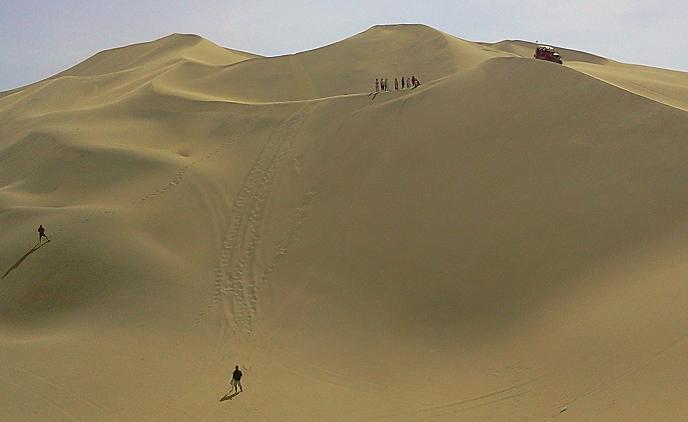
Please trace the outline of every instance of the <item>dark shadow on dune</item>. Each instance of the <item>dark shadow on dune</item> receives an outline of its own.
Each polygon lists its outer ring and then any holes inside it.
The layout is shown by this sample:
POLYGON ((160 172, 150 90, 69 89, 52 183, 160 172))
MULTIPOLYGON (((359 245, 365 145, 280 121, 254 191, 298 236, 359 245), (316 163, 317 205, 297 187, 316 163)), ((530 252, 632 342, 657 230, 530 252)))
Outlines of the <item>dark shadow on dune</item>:
POLYGON ((47 241, 43 243, 38 243, 35 245, 25 254, 13 265, 8 269, 0 279, 4 279, 8 274, 20 266, 27 257, 39 249, 44 245, 50 242, 50 240, 47 241))
POLYGON ((239 392, 235 392, 232 394, 227 394, 220 399, 220 402, 228 400, 232 400, 231 399, 241 393, 239 392))

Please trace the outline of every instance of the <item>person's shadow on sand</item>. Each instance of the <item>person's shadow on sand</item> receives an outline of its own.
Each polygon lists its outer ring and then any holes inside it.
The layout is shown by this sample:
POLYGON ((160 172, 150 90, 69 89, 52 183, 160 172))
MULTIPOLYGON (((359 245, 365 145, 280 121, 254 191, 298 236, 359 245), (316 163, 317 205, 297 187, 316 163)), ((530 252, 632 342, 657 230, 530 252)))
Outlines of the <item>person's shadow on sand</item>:
POLYGON ((4 279, 7 275, 20 266, 27 257, 39 249, 44 245, 50 242, 50 240, 45 241, 47 242, 40 242, 35 245, 25 254, 13 265, 8 269, 0 279, 4 279))
POLYGON ((235 392, 231 394, 227 394, 220 399, 220 402, 228 400, 232 400, 231 399, 241 393, 239 392, 235 392))

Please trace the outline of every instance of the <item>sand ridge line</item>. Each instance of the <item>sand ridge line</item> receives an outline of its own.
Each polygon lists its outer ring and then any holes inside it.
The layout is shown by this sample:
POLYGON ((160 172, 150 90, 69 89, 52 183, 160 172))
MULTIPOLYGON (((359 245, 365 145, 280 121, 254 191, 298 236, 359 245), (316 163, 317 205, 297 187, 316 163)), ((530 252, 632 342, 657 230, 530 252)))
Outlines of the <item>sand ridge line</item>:
POLYGON ((601 77, 573 68, 579 72, 618 88, 633 94, 652 101, 665 106, 670 107, 683 112, 688 112, 688 108, 673 103, 672 99, 666 96, 665 94, 642 85, 635 82, 627 81, 622 82, 628 86, 624 86, 620 83, 604 79, 601 77), (653 96, 644 95, 643 92, 651 93, 653 96))

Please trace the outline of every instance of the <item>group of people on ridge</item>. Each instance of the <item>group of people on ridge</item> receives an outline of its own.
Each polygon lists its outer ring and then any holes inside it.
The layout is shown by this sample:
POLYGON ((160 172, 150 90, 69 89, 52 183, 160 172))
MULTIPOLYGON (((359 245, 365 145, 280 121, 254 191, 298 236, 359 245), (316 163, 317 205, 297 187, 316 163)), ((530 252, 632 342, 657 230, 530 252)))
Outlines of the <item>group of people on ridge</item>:
MULTIPOLYGON (((395 90, 410 88, 415 88, 420 86, 420 82, 415 76, 407 77, 402 76, 400 79, 396 78, 394 80, 394 86, 395 90), (399 81, 401 81, 401 89, 400 85, 399 81)), ((377 78, 375 81, 375 92, 385 92, 390 90, 388 84, 388 78, 377 78)))

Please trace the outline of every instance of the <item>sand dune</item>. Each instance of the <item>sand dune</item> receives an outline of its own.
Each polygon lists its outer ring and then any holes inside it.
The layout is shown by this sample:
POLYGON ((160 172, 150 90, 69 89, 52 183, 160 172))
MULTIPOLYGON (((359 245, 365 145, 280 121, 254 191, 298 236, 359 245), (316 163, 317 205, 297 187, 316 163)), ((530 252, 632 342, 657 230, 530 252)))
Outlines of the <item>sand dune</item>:
MULTIPOLYGON (((624 64, 591 54, 578 51, 558 48, 566 65, 584 73, 639 95, 680 109, 688 112, 688 93, 686 85, 686 73, 675 71, 645 66, 624 64)), ((520 57, 531 58, 536 44, 522 41, 503 41, 494 44, 484 43, 482 44, 501 51, 512 53, 520 57)))
POLYGON ((688 288, 684 282, 688 202, 688 167, 686 160, 688 74, 627 64, 563 48, 564 66, 532 59, 532 45, 522 42, 472 43, 421 25, 378 26, 329 46, 273 59, 225 49, 197 36, 179 35, 103 52, 47 80, 0 94, 0 292, 0 385, 3 419, 16 420, 555 420, 680 420, 687 415, 685 369, 688 288), (404 75, 416 74, 423 83, 419 89, 370 95, 375 77, 404 75), (242 365, 245 393, 222 402, 234 364, 242 365), (51 241, 35 248, 37 224, 44 224, 51 241))

